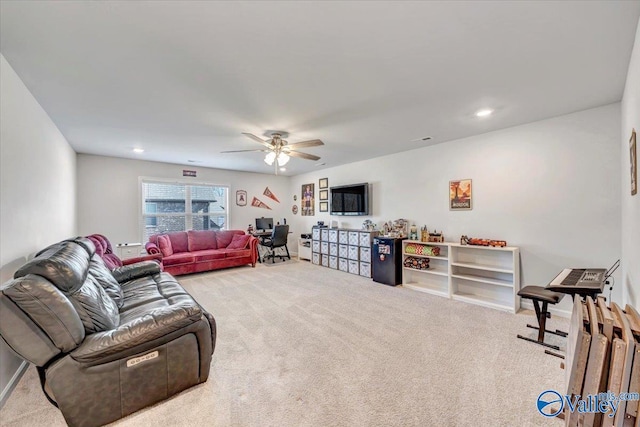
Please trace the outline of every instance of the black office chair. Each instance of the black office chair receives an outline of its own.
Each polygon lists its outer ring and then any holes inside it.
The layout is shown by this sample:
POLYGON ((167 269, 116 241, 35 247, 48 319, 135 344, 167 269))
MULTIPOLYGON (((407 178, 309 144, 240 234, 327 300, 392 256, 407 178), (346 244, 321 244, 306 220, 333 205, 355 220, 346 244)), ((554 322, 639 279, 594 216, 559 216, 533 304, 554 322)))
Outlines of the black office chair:
POLYGON ((289 225, 276 225, 273 229, 271 237, 264 238, 260 241, 260 245, 268 249, 267 255, 263 256, 263 260, 267 258, 271 258, 273 264, 276 257, 279 257, 284 261, 285 254, 276 255, 276 249, 284 247, 287 259, 291 259, 287 245, 287 241, 289 229, 289 225))

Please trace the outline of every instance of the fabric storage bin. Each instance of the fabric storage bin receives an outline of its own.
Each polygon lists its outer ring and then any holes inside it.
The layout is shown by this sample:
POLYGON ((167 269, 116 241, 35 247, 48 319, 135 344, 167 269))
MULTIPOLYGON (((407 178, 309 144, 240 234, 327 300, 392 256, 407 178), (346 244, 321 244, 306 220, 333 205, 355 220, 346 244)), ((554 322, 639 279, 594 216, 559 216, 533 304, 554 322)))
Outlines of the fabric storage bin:
POLYGON ((320 253, 323 254, 329 254, 329 243, 324 241, 323 241, 321 242, 320 243, 320 253))
POLYGON ((338 256, 338 244, 336 243, 329 243, 329 254, 332 256, 338 256))
POLYGON ((349 260, 349 273, 356 274, 356 275, 359 274, 359 262, 354 260, 349 260))
POLYGON ((340 244, 339 247, 339 256, 343 258, 348 258, 348 246, 343 244, 340 244))
POLYGON ((366 262, 371 262, 371 248, 369 247, 360 247, 360 260, 366 262))
POLYGON ((344 272, 348 272, 348 260, 344 258, 339 258, 338 261, 338 266, 339 270, 344 272))
POLYGON ((348 246, 348 258, 352 260, 358 260, 359 258, 359 247, 357 246, 348 246))
POLYGON ((349 240, 348 237, 348 231, 344 230, 340 230, 338 233, 339 237, 339 243, 342 244, 348 244, 349 240))
POLYGON ((330 231, 329 229, 329 242, 332 243, 337 243, 338 241, 338 230, 331 229, 330 231))
POLYGON ((370 247, 371 245, 371 233, 367 232, 360 232, 359 237, 359 245, 363 247, 370 247))
POLYGON ((329 267, 333 269, 337 269, 338 267, 338 260, 337 256, 329 256, 329 267))
POLYGON ((371 264, 367 262, 360 262, 359 268, 360 268, 359 274, 362 276, 367 277, 371 277, 371 264))
POLYGON ((359 235, 360 233, 356 231, 351 231, 347 233, 349 237, 348 240, 348 244, 351 245, 359 245, 359 235))

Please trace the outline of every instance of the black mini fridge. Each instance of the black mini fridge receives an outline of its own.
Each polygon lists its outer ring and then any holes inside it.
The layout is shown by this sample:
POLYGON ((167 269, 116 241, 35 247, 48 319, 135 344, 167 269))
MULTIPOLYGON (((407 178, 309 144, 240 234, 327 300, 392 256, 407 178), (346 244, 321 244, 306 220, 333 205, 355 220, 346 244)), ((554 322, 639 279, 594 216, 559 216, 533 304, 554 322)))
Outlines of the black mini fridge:
POLYGON ((402 238, 375 237, 373 241, 372 250, 372 277, 374 281, 384 284, 394 286, 402 283, 402 242, 402 238))

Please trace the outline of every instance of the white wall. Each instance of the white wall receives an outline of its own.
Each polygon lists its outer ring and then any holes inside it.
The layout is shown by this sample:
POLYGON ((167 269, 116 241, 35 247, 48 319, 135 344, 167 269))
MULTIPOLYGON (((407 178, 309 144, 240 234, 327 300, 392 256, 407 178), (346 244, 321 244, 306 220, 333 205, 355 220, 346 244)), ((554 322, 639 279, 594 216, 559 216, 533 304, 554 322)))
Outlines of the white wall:
MULTIPOLYGON (((425 225, 430 229, 443 230, 446 241, 458 241, 462 234, 475 237, 507 240, 508 244, 521 247, 522 285, 546 285, 563 267, 608 266, 620 257, 620 103, 602 107, 463 139, 294 177, 292 181, 292 191, 300 192, 300 186, 308 182, 318 183, 319 178, 328 177, 330 186, 363 182, 373 183, 373 215, 369 218, 377 223, 405 217, 419 226, 425 225), (448 207, 448 181, 466 178, 473 179, 473 209, 469 211, 450 211, 448 207)), ((360 228, 364 217, 334 217, 316 212, 316 217, 294 217, 300 230, 309 229, 317 220, 339 219, 343 226, 360 228)), ((621 288, 616 287, 613 298, 621 301, 621 288)), ((570 308, 570 298, 565 298, 561 310, 570 308)))
MULTIPOLYGON (((25 262, 28 256, 54 242, 73 236, 76 231, 76 155, 63 136, 2 55, 0 57, 0 163, 0 283, 10 279, 15 269, 25 262)), ((18 358, 2 344, 0 348, 0 402, 4 399, 13 385, 22 360, 18 358)))
POLYGON ((630 193, 630 162, 629 141, 632 129, 636 129, 636 155, 640 155, 640 22, 639 22, 629 67, 625 89, 622 101, 622 131, 621 142, 622 196, 621 200, 622 210, 622 280, 620 284, 623 289, 624 295, 623 302, 634 306, 640 311, 640 192, 632 197, 630 193))
POLYGON ((230 228, 246 230, 249 224, 255 224, 255 217, 272 217, 276 221, 286 218, 288 223, 291 218, 291 196, 289 192, 289 177, 187 166, 145 161, 79 154, 78 159, 78 228, 81 235, 100 233, 108 237, 112 243, 129 242, 139 242, 143 233, 140 227, 141 209, 141 201, 139 177, 146 177, 225 185, 230 187, 229 213, 230 217, 230 228), (236 190, 245 190, 248 194, 248 203, 245 207, 236 206, 235 199, 236 190), (252 197, 256 197, 271 207, 271 210, 251 206, 252 197), (184 169, 197 170, 197 178, 186 178, 181 175, 184 169), (266 187, 279 199, 279 203, 263 195, 266 187))

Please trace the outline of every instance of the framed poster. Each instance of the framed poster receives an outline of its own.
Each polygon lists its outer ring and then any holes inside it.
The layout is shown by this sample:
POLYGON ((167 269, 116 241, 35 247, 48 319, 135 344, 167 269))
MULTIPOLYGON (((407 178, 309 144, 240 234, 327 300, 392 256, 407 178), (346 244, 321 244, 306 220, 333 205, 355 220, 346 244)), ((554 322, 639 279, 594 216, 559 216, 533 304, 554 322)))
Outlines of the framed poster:
POLYGON ((319 208, 320 212, 328 212, 328 202, 326 201, 320 201, 319 208))
POLYGON ((631 195, 636 195, 637 193, 638 182, 637 175, 637 155, 636 134, 635 129, 632 129, 632 134, 629 142, 630 152, 630 162, 631 184, 631 195))
POLYGON ((306 184, 302 185, 301 194, 301 216, 312 216, 315 214, 314 203, 314 183, 309 183, 311 184, 306 184))
POLYGON ((328 190, 320 190, 319 193, 319 199, 320 201, 324 201, 328 200, 328 190))
POLYGON ((244 190, 237 190, 236 193, 236 204, 239 206, 246 206, 247 204, 247 192, 244 190))
POLYGON ((464 179, 462 180, 449 181, 449 204, 450 210, 472 210, 472 179, 464 179))
POLYGON ((328 188, 328 178, 323 178, 319 180, 319 189, 324 189, 328 188))

